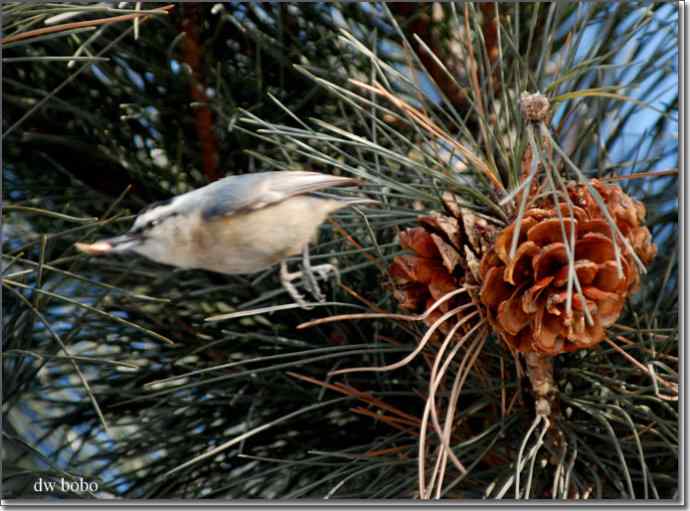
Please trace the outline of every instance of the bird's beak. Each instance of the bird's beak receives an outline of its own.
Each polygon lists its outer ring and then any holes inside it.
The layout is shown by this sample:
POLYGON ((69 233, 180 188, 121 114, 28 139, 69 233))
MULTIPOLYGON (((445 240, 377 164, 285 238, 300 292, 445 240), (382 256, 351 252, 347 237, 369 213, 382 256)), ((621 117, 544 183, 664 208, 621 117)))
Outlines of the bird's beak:
POLYGON ((90 255, 101 255, 126 252, 131 250, 141 242, 141 237, 131 233, 127 233, 123 235, 98 241, 91 244, 75 242, 75 247, 80 251, 90 255))

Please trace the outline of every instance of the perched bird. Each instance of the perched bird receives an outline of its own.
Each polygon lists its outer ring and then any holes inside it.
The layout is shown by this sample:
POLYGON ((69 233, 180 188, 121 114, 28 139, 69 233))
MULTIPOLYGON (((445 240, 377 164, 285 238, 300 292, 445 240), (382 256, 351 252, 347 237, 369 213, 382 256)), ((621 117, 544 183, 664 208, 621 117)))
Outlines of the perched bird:
POLYGON ((356 204, 378 203, 374 200, 359 198, 335 198, 320 196, 312 193, 326 188, 360 184, 356 179, 302 171, 276 171, 230 176, 193 191, 151 205, 140 212, 130 230, 121 236, 90 243, 75 243, 76 248, 92 256, 116 253, 137 253, 154 261, 182 268, 204 269, 226 274, 252 274, 279 263, 281 283, 297 303, 304 308, 307 304, 292 282, 302 276, 305 288, 320 302, 325 298, 318 285, 315 273, 325 279, 330 272, 337 273, 335 266, 328 264, 311 266, 309 255, 309 242, 315 235, 320 224, 334 211, 356 204), (285 258, 301 253, 303 257, 303 271, 290 273, 285 258))

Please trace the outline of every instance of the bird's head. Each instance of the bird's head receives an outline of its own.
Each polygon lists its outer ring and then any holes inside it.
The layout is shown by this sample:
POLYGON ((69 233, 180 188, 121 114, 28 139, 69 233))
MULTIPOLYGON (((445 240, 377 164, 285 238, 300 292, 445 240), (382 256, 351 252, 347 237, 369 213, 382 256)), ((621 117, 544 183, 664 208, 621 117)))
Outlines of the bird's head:
POLYGON ((176 225, 179 215, 170 200, 151 205, 139 213, 129 231, 119 236, 108 238, 91 243, 76 243, 75 247, 81 251, 90 255, 102 255, 118 253, 138 253, 151 259, 160 261, 166 259, 165 255, 169 255, 174 249, 176 225))

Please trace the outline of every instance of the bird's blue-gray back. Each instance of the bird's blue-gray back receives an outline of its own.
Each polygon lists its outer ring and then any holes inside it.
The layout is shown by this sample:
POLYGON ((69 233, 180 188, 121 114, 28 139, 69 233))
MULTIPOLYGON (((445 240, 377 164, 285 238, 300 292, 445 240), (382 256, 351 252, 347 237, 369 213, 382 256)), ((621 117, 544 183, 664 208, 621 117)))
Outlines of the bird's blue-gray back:
POLYGON ((259 209, 282 201, 290 197, 335 186, 353 185, 358 182, 354 179, 309 172, 289 171, 282 172, 266 172, 227 177, 180 197, 181 207, 185 208, 187 202, 198 205, 198 200, 203 200, 202 215, 205 220, 237 213, 259 209))

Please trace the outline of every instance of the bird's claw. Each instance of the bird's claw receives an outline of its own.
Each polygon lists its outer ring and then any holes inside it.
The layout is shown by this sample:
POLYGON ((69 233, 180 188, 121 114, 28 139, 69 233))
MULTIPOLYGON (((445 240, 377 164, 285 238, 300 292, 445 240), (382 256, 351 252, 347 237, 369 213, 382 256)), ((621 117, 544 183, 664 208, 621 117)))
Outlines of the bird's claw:
POLYGON ((337 266, 330 264, 322 264, 312 268, 323 280, 327 280, 329 273, 333 274, 338 284, 341 282, 339 270, 338 270, 337 266))
POLYGON ((307 302, 306 302, 303 296, 292 283, 292 281, 302 276, 302 272, 296 272, 292 273, 288 271, 287 265, 284 260, 281 264, 280 275, 281 283, 284 288, 290 295, 295 302, 303 309, 310 309, 314 307, 307 302))
POLYGON ((281 283, 296 303, 302 308, 309 309, 313 308, 313 305, 309 305, 291 282, 301 277, 305 288, 317 301, 321 303, 325 302, 326 297, 319 287, 316 275, 326 281, 330 273, 334 274, 338 282, 340 282, 340 276, 336 266, 329 264, 324 264, 315 266, 305 265, 302 271, 294 272, 288 272, 287 265, 284 261, 281 265, 281 283))
POLYGON ((318 267, 313 267, 309 266, 307 269, 307 267, 303 268, 302 272, 298 272, 301 274, 305 289, 307 289, 316 300, 320 302, 325 302, 325 296, 320 289, 315 275, 314 274, 318 267))

